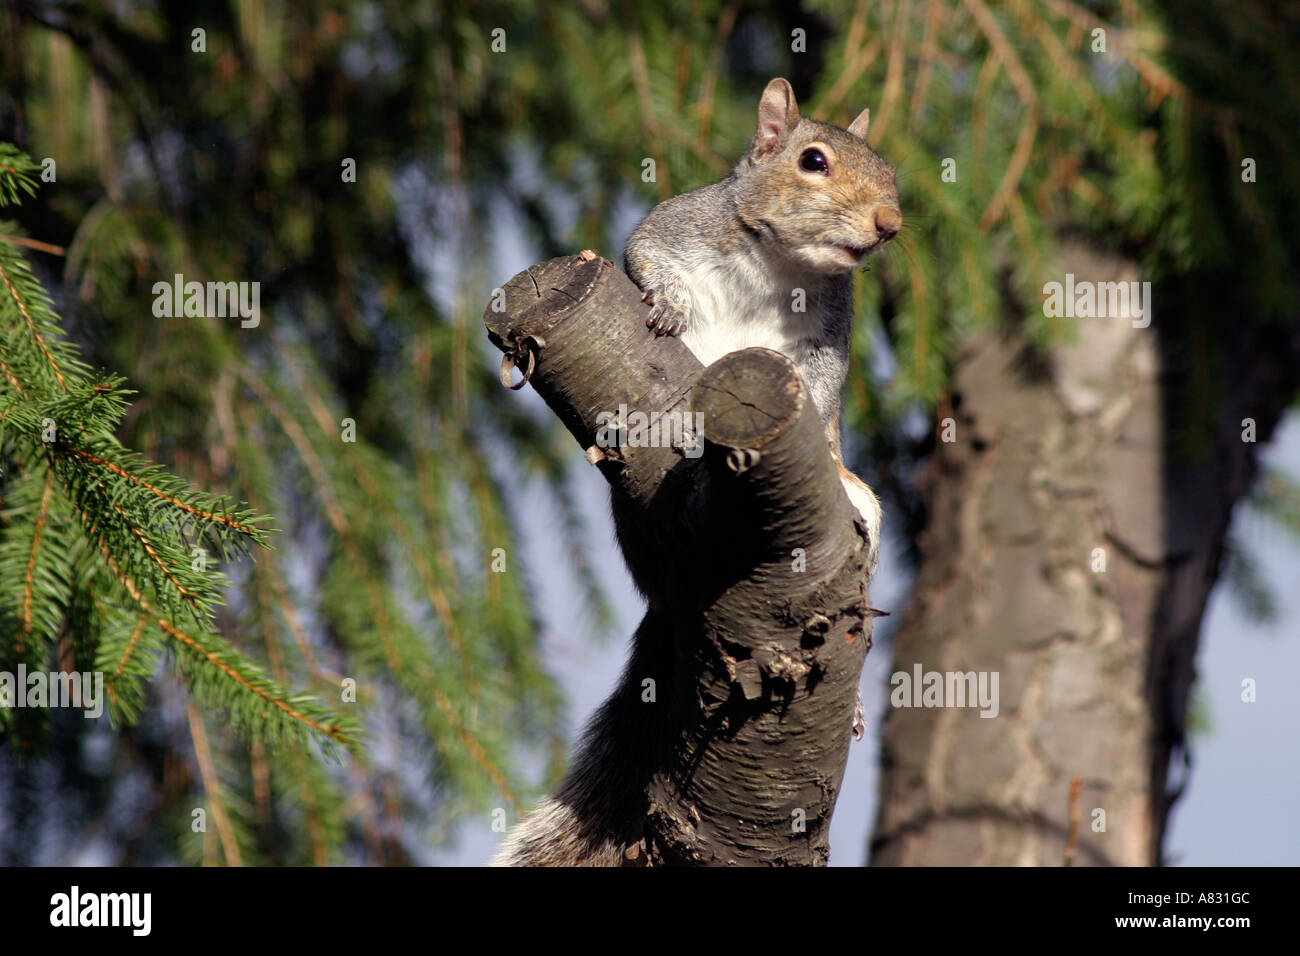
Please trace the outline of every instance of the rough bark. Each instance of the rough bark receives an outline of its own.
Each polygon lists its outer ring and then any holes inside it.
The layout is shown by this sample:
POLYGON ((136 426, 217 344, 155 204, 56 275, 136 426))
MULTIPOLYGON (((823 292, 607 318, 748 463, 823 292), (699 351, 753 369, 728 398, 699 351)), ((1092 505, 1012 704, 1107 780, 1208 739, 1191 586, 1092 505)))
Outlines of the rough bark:
POLYGON ((510 861, 523 863, 820 864, 827 860, 829 822, 846 762, 858 680, 871 637, 864 531, 842 489, 814 406, 788 359, 760 348, 730 354, 704 370, 678 339, 657 338, 647 330, 639 290, 608 260, 571 257, 552 261, 517 275, 485 317, 490 336, 532 383, 611 483, 619 535, 632 575, 650 603, 621 684, 598 712, 558 792, 508 839, 510 861), (600 447, 602 413, 657 416, 685 413, 704 443, 702 456, 688 455, 689 441, 672 447, 600 447))
MULTIPOLYGON (((1185 751, 1184 725, 1201 617, 1219 566, 1232 506, 1248 488, 1258 446, 1241 442, 1241 418, 1254 417, 1264 442, 1295 390, 1300 341, 1293 329, 1259 329, 1232 322, 1230 295, 1211 296, 1192 281, 1156 289, 1156 323, 1144 330, 1123 318, 1079 319, 1077 342, 1038 356, 1014 335, 982 334, 956 361, 954 379, 955 443, 938 442, 924 493, 929 513, 918 578, 895 644, 893 670, 1000 671, 1000 710, 995 720, 958 708, 890 709, 882 749, 882 799, 871 847, 872 865, 1060 865, 1066 856, 1071 778, 1082 777, 1076 864, 1156 865, 1172 799, 1166 780, 1171 758, 1185 751), (1215 395, 1188 368, 1207 347, 1214 356, 1215 395), (1187 412, 1190 402, 1213 409, 1201 422, 1187 412), (1199 350, 1185 347, 1197 328, 1209 336, 1199 350), (1187 451, 1188 429, 1201 438, 1199 454, 1187 451), (1105 811, 1105 832, 1093 830, 1096 809, 1105 811), (1200 310, 1195 325, 1182 309, 1200 310)), ((1065 257, 1078 280, 1138 279, 1131 265, 1074 248, 1065 257)))

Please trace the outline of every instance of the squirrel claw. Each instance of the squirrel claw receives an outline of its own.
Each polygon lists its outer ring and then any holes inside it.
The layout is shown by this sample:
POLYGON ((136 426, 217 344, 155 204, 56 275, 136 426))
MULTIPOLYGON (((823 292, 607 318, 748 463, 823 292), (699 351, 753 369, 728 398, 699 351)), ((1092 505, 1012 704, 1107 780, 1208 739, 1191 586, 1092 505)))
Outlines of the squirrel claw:
POLYGON ((686 328, 686 318, 684 312, 652 288, 644 292, 642 300, 653 307, 646 319, 647 328, 652 329, 656 336, 667 335, 680 335, 686 328))
POLYGON ((686 325, 680 312, 666 307, 658 307, 651 312, 647 320, 647 327, 653 330, 656 336, 668 335, 670 336, 679 335, 686 325))

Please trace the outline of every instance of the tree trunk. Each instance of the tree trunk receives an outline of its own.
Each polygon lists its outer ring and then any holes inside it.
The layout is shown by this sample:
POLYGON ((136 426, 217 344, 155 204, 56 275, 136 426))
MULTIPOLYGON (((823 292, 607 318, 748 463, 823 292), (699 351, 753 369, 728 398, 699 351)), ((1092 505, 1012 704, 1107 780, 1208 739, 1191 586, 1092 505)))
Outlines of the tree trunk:
POLYGON ((842 487, 814 404, 789 359, 765 348, 733 352, 704 369, 678 339, 657 337, 647 330, 640 292, 611 262, 585 255, 549 261, 513 278, 484 314, 490 337, 506 354, 502 381, 518 367, 611 482, 620 547, 649 605, 622 680, 594 718, 559 790, 510 833, 498 861, 526 865, 825 864, 829 854, 829 822, 844 772, 860 673, 872 638, 866 564, 871 543, 842 487), (623 438, 611 445, 612 418, 628 426, 623 438))
MULTIPOLYGON (((1076 343, 1037 354, 1016 336, 981 335, 957 358, 953 381, 954 442, 938 442, 923 492, 930 515, 921 540, 922 564, 894 647, 894 671, 997 671, 1001 698, 996 719, 969 708, 891 708, 882 746, 881 806, 872 840, 872 865, 1061 865, 1069 842, 1071 780, 1079 776, 1077 864, 1158 865, 1168 812, 1182 785, 1167 793, 1170 758, 1187 756, 1184 724, 1202 613, 1217 575, 1232 507, 1250 486, 1258 445, 1242 441, 1242 418, 1253 418, 1264 442, 1295 391, 1300 339, 1294 328, 1256 328, 1233 316, 1231 285, 1224 277, 1201 276, 1154 290, 1158 310, 1151 328, 1137 328, 1125 317, 1079 319, 1076 343)), ((1074 247, 1062 256, 1077 280, 1137 280, 1133 266, 1074 247)))

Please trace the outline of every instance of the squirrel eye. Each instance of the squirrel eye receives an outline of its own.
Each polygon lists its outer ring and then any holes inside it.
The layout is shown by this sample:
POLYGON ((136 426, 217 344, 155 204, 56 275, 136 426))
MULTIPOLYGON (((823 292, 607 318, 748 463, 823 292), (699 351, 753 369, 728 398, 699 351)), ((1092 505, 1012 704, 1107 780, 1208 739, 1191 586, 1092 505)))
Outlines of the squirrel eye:
POLYGON ((801 154, 799 162, 801 168, 807 171, 825 174, 829 173, 829 165, 825 157, 822 152, 816 149, 807 149, 801 154))

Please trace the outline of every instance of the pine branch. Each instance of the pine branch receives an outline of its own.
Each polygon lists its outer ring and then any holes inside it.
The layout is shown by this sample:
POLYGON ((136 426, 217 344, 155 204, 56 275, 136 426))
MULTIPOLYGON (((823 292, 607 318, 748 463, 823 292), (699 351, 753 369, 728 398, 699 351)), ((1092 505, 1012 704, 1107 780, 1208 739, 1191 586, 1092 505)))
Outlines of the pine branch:
POLYGON ((28 156, 9 143, 0 143, 0 205, 21 205, 23 194, 33 198, 36 194, 36 183, 34 175, 41 167, 32 161, 28 156))
MULTIPOLYGON (((56 640, 73 628, 74 645, 107 675, 110 713, 118 722, 137 719, 145 702, 144 689, 163 646, 170 647, 193 696, 206 706, 228 709, 234 728, 261 742, 315 739, 327 745, 355 746, 357 729, 308 696, 294 693, 216 633, 213 614, 224 597, 226 578, 206 554, 210 546, 224 559, 246 555, 254 544, 267 545, 269 517, 199 489, 120 445, 114 434, 128 408, 123 378, 105 373, 93 374, 61 330, 51 302, 23 257, 21 243, 0 242, 0 465, 0 517, 0 620, 15 624, 0 633, 0 664, 11 659, 45 667, 56 640)), ((34 193, 32 162, 0 143, 0 205, 34 193)))
POLYGON ((1251 505, 1282 528, 1292 540, 1300 540, 1300 483, 1291 475, 1279 469, 1266 469, 1252 490, 1249 499, 1251 505))

